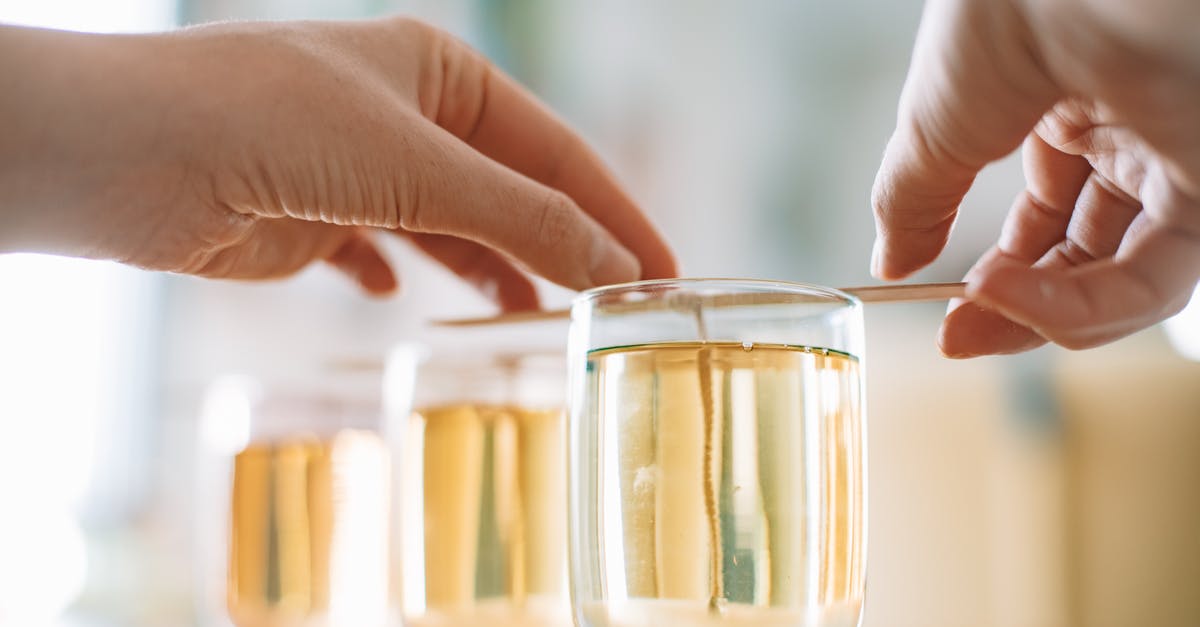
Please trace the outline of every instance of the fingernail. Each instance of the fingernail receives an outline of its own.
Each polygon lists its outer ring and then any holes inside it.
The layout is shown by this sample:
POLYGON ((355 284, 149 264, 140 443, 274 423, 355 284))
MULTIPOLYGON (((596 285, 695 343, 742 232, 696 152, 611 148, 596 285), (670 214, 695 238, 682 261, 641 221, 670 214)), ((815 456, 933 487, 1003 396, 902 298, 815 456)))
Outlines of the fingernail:
POLYGON ((594 249, 592 263, 588 273, 593 287, 640 280, 641 272, 640 263, 632 253, 605 237, 594 249))
POLYGON ((974 352, 970 351, 968 346, 964 346, 962 334, 955 332, 957 328, 953 322, 954 312, 966 302, 955 298, 948 310, 945 318, 939 328, 937 335, 937 345, 943 356, 952 359, 964 359, 976 356, 974 352), (956 301, 958 306, 953 306, 956 301))
MULTIPOLYGON (((944 357, 948 359, 959 360, 965 360, 981 356, 980 354, 964 350, 959 347, 951 341, 947 340, 939 336, 938 344, 939 350, 944 357)), ((940 336, 944 335, 944 332, 938 332, 940 336)))
POLYGON ((393 275, 388 274, 384 276, 369 276, 361 278, 361 284, 371 297, 378 298, 385 298, 396 294, 399 290, 399 284, 393 275))

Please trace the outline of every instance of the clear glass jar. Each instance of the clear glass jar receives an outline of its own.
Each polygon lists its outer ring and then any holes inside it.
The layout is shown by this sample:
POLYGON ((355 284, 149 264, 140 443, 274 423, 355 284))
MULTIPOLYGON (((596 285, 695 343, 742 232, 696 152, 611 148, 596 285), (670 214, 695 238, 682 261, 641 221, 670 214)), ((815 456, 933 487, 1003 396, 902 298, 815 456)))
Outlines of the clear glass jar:
POLYGON ((388 364, 388 389, 403 389, 404 382, 416 377, 410 396, 387 393, 389 412, 397 422, 406 421, 400 476, 402 497, 399 522, 402 603, 405 626, 571 627, 566 584, 566 506, 564 410, 565 377, 563 353, 488 352, 436 353, 404 346, 393 353, 388 364))
POLYGON ((863 602, 866 528, 862 304, 852 297, 829 288, 776 282, 723 279, 686 279, 635 283, 591 290, 574 300, 569 343, 569 531, 571 586, 575 620, 582 627, 721 625, 849 627, 859 624, 863 602))

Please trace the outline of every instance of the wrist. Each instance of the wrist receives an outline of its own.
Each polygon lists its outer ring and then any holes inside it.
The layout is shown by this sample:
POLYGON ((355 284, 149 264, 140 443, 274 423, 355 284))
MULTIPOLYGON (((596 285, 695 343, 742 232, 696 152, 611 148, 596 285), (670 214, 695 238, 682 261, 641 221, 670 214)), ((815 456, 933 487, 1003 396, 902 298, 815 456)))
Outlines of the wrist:
POLYGON ((104 233, 114 218, 107 209, 131 150, 137 150, 141 127, 154 121, 138 108, 139 92, 132 83, 144 61, 136 50, 146 44, 147 36, 91 34, 0 26, 0 79, 5 87, 0 90, 0 117, 6 125, 5 141, 0 142, 0 252, 20 251, 57 253, 96 257, 112 257, 104 249, 104 233))

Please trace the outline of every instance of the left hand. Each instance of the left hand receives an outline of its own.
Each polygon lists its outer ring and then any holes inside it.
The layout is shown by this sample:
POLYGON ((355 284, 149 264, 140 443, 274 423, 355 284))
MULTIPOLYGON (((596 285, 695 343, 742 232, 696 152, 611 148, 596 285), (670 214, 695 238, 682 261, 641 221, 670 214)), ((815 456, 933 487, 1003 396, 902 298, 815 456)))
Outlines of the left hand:
POLYGON ((328 261, 372 294, 395 290, 396 276, 372 239, 380 230, 404 236, 508 310, 537 307, 537 296, 526 270, 573 289, 675 274, 673 255, 647 219, 582 140, 536 100, 477 53, 445 33, 414 20, 397 18, 358 22, 228 23, 148 35, 97 35, 0 26, 0 119, 6 120, 6 140, 0 144, 0 250, 30 250, 118 260, 147 268, 215 277, 262 279, 289 275, 313 261, 328 261))

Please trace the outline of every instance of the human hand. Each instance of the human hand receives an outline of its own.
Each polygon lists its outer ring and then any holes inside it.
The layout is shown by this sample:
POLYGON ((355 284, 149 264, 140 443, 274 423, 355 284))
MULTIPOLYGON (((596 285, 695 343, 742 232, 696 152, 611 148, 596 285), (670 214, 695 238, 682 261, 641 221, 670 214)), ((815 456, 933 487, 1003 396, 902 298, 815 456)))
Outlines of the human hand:
POLYGON ((520 87, 457 39, 408 18, 364 22, 236 23, 203 26, 167 34, 111 36, 6 28, 0 34, 0 74, 10 85, 0 97, 0 111, 13 131, 0 151, 0 207, 22 207, 19 217, 0 215, 0 250, 31 250, 119 260, 146 268, 215 277, 259 279, 286 276, 315 260, 326 260, 374 294, 395 289, 395 274, 373 241, 373 231, 386 230, 406 238, 509 310, 537 307, 536 292, 523 269, 574 289, 630 280, 674 276, 675 264, 663 240, 583 141, 520 87))
POLYGON ((932 0, 927 6, 901 102, 897 129, 889 143, 872 193, 878 234, 871 271, 883 280, 905 277, 932 261, 945 245, 962 199, 980 169, 1024 143, 1023 161, 1028 186, 1015 200, 996 246, 983 255, 967 276, 969 302, 952 303, 938 338, 944 353, 956 357, 1024 351, 1050 341, 1071 348, 1087 348, 1111 341, 1167 318, 1186 304, 1200 277, 1200 114, 1200 4, 1186 0, 1123 1, 1119 0, 932 0))

